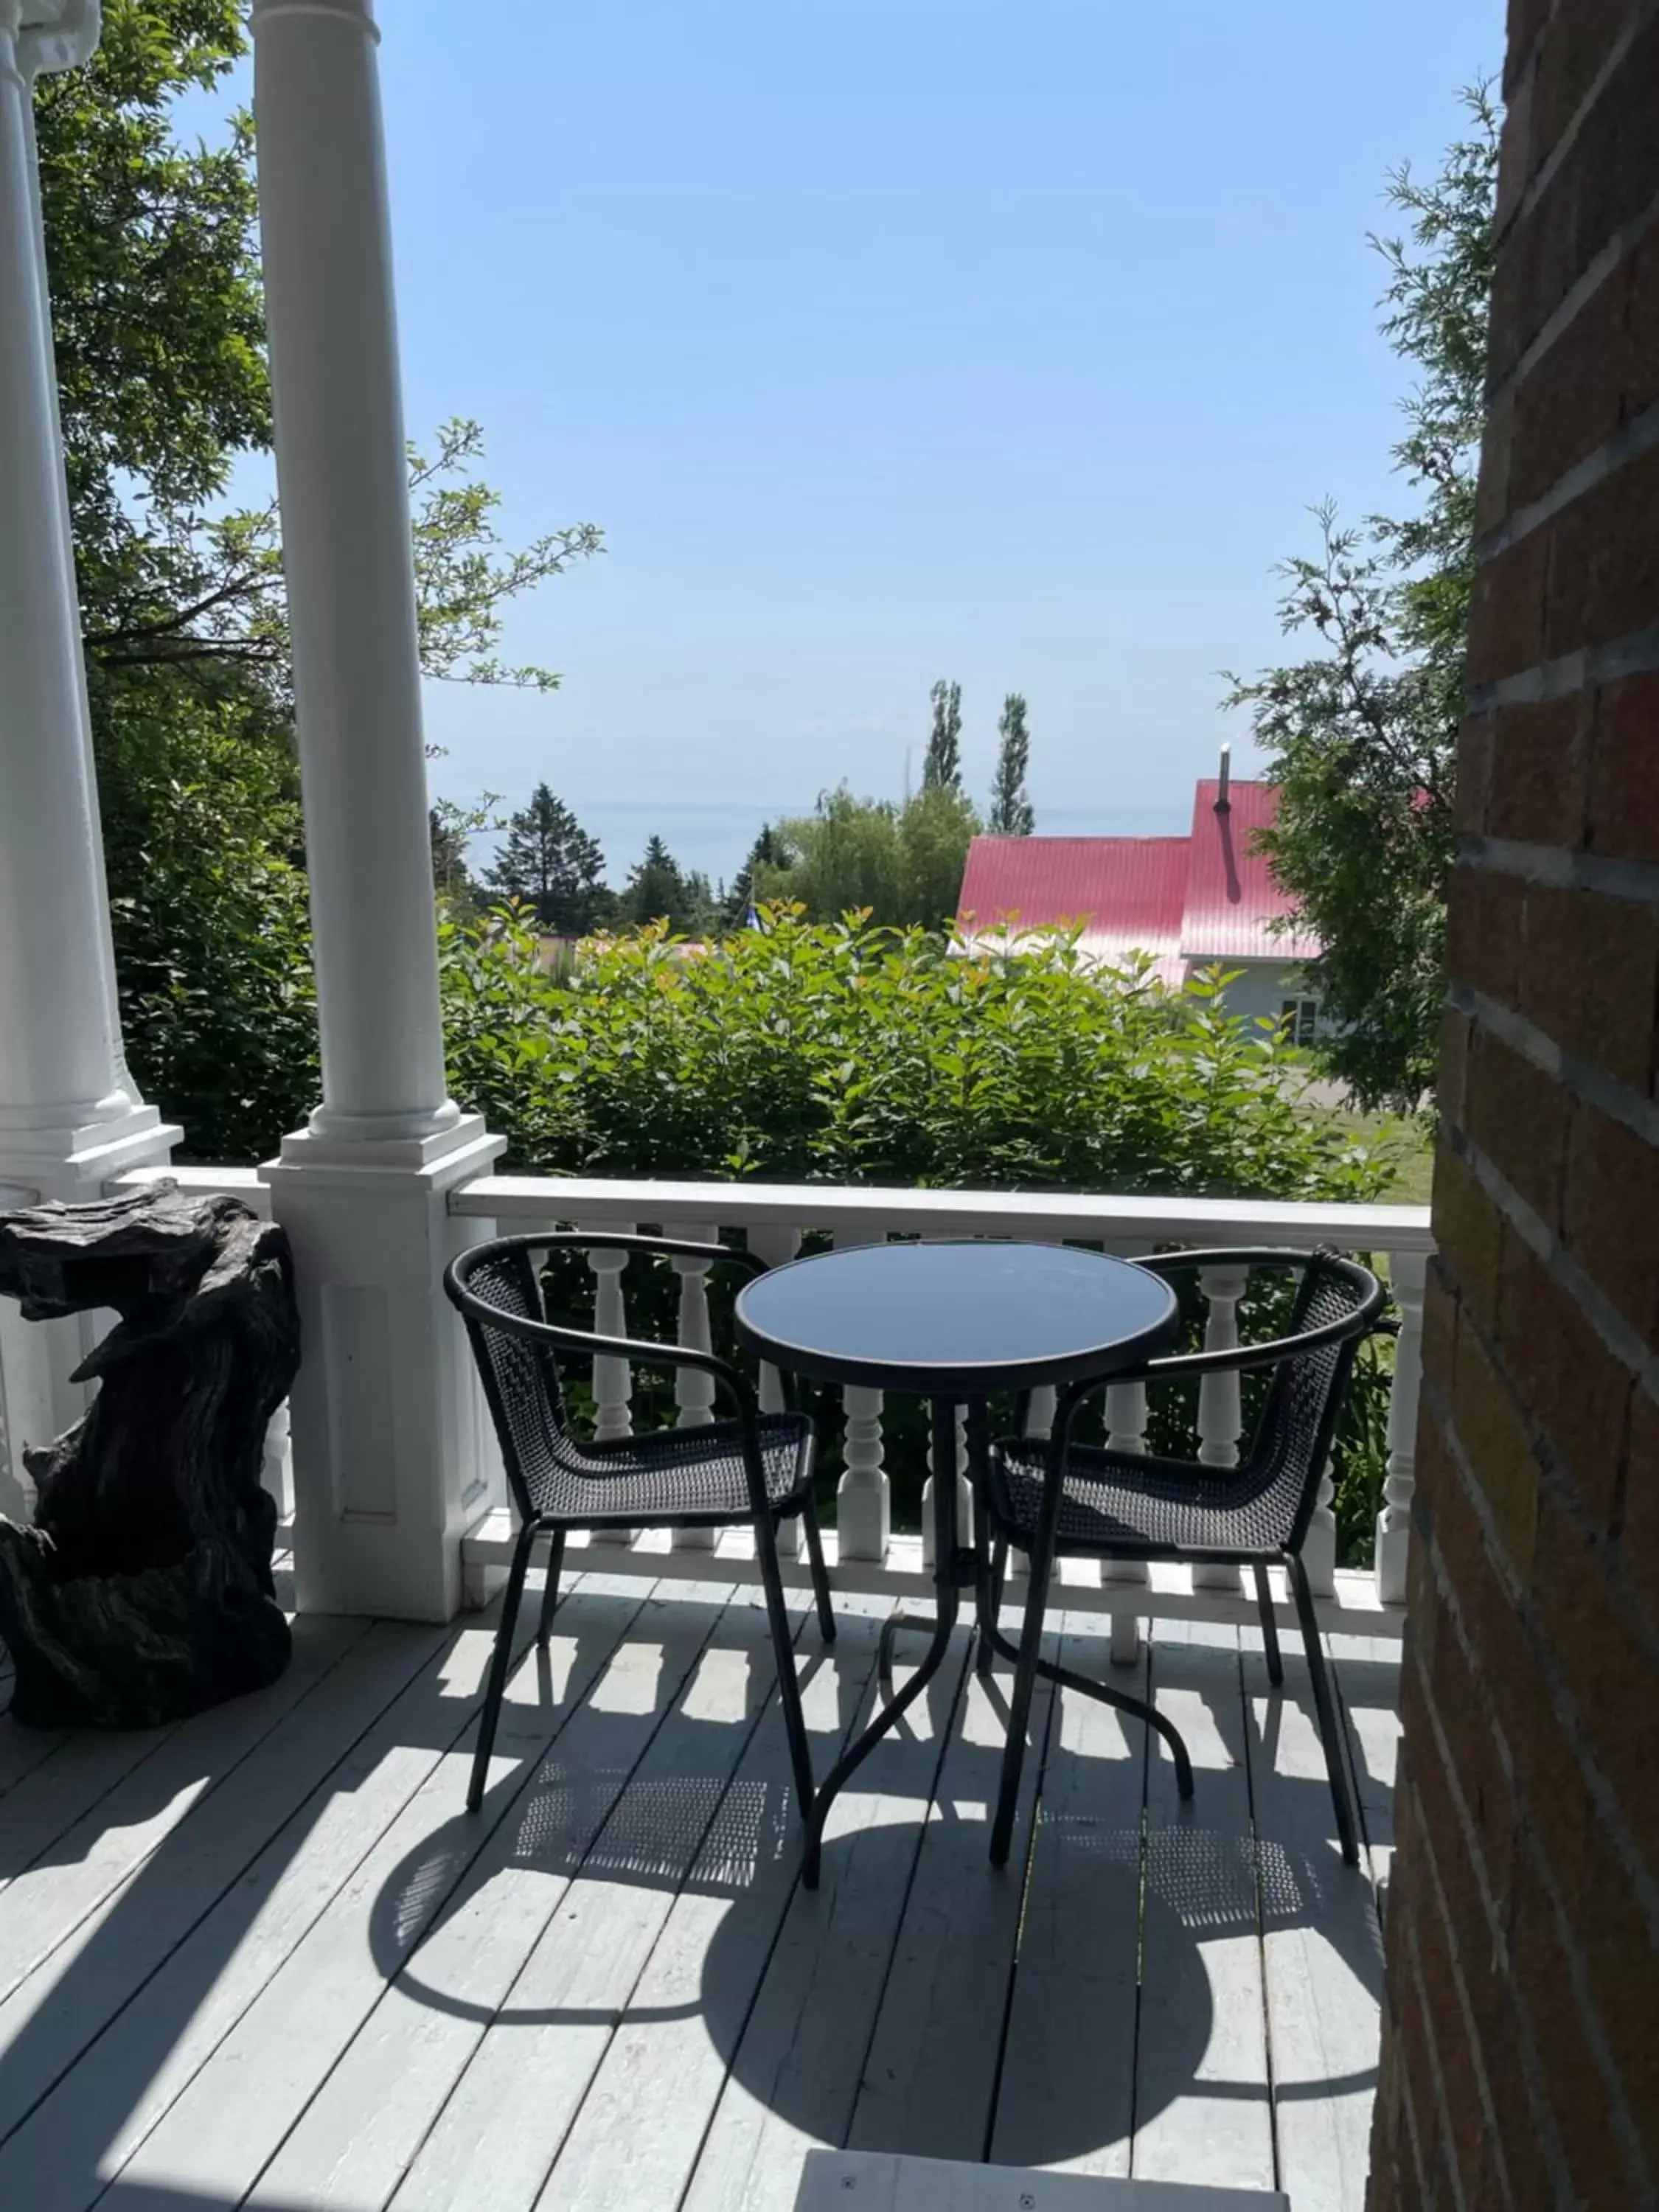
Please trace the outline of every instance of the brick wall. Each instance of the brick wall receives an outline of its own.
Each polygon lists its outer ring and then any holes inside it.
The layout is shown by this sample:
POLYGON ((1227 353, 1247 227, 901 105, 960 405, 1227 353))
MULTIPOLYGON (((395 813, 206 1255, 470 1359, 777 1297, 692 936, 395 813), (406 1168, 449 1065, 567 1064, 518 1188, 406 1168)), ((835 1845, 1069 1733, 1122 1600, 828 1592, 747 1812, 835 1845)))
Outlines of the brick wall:
POLYGON ((1384 2054, 1373 2146, 1372 2212, 1659 2205, 1659 0, 1511 0, 1492 337, 1492 408, 1482 465, 1470 707, 1458 772, 1462 852, 1454 884, 1435 1218, 1442 1251, 1429 1286, 1396 1860, 1388 1920, 1384 2054))

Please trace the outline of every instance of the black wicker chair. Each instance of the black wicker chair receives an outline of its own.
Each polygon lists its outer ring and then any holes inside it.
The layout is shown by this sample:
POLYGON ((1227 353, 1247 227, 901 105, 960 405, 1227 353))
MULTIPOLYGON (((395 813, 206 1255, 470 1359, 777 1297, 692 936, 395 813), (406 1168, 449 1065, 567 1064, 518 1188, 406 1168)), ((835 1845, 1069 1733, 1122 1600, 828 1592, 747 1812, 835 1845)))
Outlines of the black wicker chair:
MULTIPOLYGON (((1370 1270, 1334 1253, 1260 1249, 1170 1253, 1138 1263, 1164 1276, 1217 1266, 1293 1268, 1301 1275, 1288 1334, 1255 1345, 1154 1359, 1125 1379, 1151 1382, 1269 1366, 1275 1370, 1252 1442, 1237 1466, 1224 1468, 1073 1443, 1070 1433, 1079 1406, 1106 1380, 1076 1382, 1060 1398, 1050 1437, 1006 1437, 991 1446, 985 1469, 986 1504, 994 1544, 988 1619, 994 1624, 1009 1545, 1030 1553, 1030 1579, 991 1855, 997 1865, 1008 1856, 1046 1602, 1057 1556, 1235 1565, 1252 1569, 1271 1681, 1284 1679, 1267 1568, 1284 1565, 1302 1628, 1344 1860, 1358 1863, 1358 1842, 1340 1732, 1302 1553, 1359 1342, 1377 1328, 1384 1292, 1370 1270)), ((1103 1697, 1106 1691, 1068 1672, 1064 1679, 1103 1697)), ((1182 1752, 1176 1762, 1188 1796, 1191 1781, 1182 1752)))
POLYGON ((819 1623, 825 1641, 834 1640, 835 1626, 812 1495, 816 1437, 811 1421, 799 1412, 761 1413, 749 1380, 717 1354, 685 1346, 605 1337, 546 1321, 536 1255, 559 1249, 619 1249, 765 1272, 762 1261, 727 1247, 606 1232, 532 1235, 494 1240, 470 1249, 447 1268, 444 1288, 464 1317, 498 1437, 520 1527, 509 1569, 466 1804, 475 1812, 482 1802, 531 1549, 538 1534, 551 1535, 538 1638, 545 1645, 550 1632, 568 1531, 753 1525, 778 1669, 780 1692, 803 1818, 811 1807, 812 1778, 776 1546, 778 1522, 799 1514, 805 1526, 819 1623), (635 1364, 693 1368, 711 1374, 734 1409, 729 1419, 601 1443, 580 1437, 569 1424, 557 1365, 556 1353, 623 1358, 635 1364))

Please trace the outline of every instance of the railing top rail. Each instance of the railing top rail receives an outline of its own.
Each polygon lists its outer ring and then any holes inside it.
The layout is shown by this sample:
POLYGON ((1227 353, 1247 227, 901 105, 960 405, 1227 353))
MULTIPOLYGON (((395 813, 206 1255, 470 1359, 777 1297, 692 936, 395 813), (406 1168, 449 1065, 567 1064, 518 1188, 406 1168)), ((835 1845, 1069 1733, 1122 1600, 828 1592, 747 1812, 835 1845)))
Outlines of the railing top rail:
POLYGON ((863 1226, 915 1234, 950 1231, 1041 1238, 1088 1237, 1125 1242, 1234 1242, 1303 1246, 1327 1242, 1345 1249, 1398 1254, 1433 1250, 1429 1208, 1420 1206, 971 1190, 853 1188, 842 1185, 485 1176, 458 1187, 448 1196, 450 1212, 507 1222, 561 1220, 597 1225, 610 1223, 714 1221, 724 1226, 777 1224, 833 1230, 863 1226))

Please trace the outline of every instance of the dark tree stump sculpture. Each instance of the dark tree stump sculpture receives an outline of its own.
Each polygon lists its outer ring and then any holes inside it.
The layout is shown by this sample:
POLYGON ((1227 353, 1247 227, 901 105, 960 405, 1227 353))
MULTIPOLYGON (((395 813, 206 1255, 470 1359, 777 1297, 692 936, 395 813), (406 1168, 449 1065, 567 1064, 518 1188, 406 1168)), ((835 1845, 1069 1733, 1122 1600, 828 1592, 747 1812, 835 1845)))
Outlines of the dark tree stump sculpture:
POLYGON ((72 1207, 54 1204, 0 1215, 0 1293, 21 1298, 26 1319, 44 1320, 91 1309, 114 1308, 121 1320, 76 1372, 101 1385, 87 1414, 53 1444, 23 1454, 39 1496, 32 1528, 0 1516, 0 1635, 15 1664, 12 1717, 27 1727, 143 1728, 179 1718, 276 1680, 290 1658, 289 1627, 274 1597, 271 1560, 277 1510, 259 1481, 266 1426, 289 1390, 299 1363, 299 1323, 286 1234, 230 1197, 189 1198, 165 1182, 127 1197, 72 1207))

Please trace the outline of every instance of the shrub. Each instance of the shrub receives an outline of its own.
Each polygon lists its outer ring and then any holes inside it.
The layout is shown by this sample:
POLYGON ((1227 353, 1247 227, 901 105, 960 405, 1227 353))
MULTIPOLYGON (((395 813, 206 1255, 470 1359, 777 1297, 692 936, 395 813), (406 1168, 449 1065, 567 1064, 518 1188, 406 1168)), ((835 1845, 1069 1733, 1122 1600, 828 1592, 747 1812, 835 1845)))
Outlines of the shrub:
POLYGON ((837 1182, 864 1184, 1362 1199, 1378 1195, 1393 1173, 1387 1146, 1367 1146, 1297 1104, 1298 1063, 1273 1024, 1226 1012, 1218 972, 1167 991, 1143 967, 1103 971, 1081 956, 1075 933, 1009 933, 972 946, 917 928, 808 923, 798 907, 763 908, 762 924, 705 950, 654 928, 594 942, 566 976, 541 972, 523 915, 501 908, 481 922, 447 921, 440 932, 452 1091, 507 1137, 515 1172, 837 1182))

